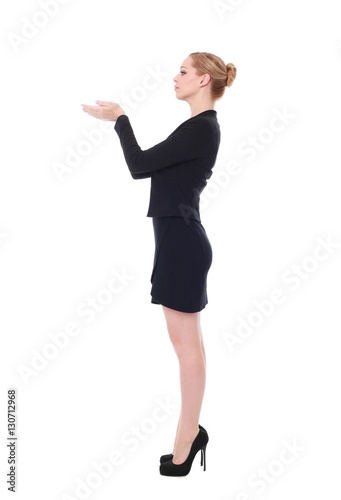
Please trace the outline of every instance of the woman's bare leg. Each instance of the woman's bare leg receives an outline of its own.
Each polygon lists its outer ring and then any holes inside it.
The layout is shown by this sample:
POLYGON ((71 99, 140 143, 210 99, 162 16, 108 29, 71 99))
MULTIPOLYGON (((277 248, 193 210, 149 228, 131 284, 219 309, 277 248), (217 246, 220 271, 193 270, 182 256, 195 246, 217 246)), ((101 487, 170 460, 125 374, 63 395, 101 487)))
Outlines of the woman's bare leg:
POLYGON ((194 313, 185 313, 162 306, 165 316, 169 335, 179 362, 180 374, 181 402, 181 409, 173 452, 173 462, 176 464, 183 463, 186 459, 188 455, 192 444, 199 430, 198 426, 200 414, 204 394, 206 379, 206 362, 200 323, 200 312, 194 313))
MULTIPOLYGON (((200 327, 200 333, 201 347, 205 364, 205 370, 206 368, 206 359, 205 348, 204 346, 202 333, 201 326, 200 327)), ((177 427, 175 442, 174 441, 173 455, 174 455, 176 444, 178 439, 180 426, 181 420, 181 412, 180 410, 180 414, 177 427)))

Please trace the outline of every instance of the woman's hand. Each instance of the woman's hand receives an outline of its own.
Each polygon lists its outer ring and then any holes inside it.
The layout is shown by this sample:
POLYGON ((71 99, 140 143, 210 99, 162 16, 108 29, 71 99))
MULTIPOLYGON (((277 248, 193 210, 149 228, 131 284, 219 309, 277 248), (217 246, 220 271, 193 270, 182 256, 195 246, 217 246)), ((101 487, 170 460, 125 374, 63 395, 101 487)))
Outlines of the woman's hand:
POLYGON ((88 113, 96 118, 104 120, 116 121, 119 116, 125 114, 124 110, 121 107, 118 103, 102 101, 97 100, 95 101, 99 106, 93 106, 82 104, 80 105, 83 107, 83 111, 88 113))

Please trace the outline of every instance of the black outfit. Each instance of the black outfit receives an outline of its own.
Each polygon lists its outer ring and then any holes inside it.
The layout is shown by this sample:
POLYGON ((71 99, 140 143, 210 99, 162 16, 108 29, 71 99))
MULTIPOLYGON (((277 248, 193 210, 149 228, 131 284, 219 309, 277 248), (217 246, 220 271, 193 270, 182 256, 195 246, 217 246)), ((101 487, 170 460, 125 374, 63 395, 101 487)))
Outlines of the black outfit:
POLYGON ((216 110, 207 110, 188 119, 181 124, 162 142, 144 151, 138 146, 128 115, 120 115, 116 121, 115 128, 120 140, 126 162, 133 179, 151 178, 150 200, 147 216, 152 217, 155 239, 154 263, 151 278, 151 302, 184 312, 198 312, 208 303, 206 285, 207 274, 212 262, 212 249, 205 230, 201 223, 199 208, 200 195, 212 173, 220 143, 220 131, 216 110))

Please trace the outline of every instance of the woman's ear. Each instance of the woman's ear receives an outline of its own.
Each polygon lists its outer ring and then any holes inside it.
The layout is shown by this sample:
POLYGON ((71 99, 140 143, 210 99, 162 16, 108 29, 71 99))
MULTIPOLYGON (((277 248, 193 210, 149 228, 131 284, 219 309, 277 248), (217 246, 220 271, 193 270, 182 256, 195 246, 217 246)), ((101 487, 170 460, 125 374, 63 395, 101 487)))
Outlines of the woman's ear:
POLYGON ((210 79, 211 79, 209 74, 204 74, 201 79, 200 84, 201 86, 205 86, 209 83, 210 79))

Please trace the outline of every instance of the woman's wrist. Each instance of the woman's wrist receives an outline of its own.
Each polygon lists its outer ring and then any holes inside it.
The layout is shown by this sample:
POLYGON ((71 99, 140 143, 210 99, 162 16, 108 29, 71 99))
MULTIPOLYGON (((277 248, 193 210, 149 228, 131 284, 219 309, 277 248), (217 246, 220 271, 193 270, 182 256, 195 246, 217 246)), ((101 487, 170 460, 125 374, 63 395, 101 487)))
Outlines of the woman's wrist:
POLYGON ((123 112, 121 113, 117 116, 115 121, 117 121, 120 116, 125 116, 127 115, 123 112))

